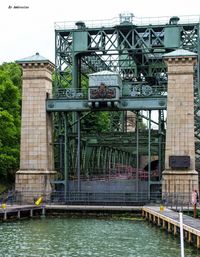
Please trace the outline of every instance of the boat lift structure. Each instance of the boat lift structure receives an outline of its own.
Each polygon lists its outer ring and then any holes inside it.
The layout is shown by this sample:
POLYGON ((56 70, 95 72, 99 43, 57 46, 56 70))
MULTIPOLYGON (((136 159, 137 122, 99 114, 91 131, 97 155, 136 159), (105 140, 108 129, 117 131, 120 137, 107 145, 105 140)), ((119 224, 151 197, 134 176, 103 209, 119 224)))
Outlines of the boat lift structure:
MULTIPOLYGON (((60 22, 55 24, 55 68, 53 90, 53 97, 47 93, 46 106, 47 113, 54 113, 54 146, 55 164, 58 174, 56 180, 51 181, 57 189, 62 191, 66 194, 72 191, 87 193, 139 193, 146 192, 149 198, 155 193, 161 193, 161 182, 165 168, 165 152, 167 107, 168 91, 168 78, 167 67, 164 56, 170 61, 173 56, 167 56, 174 51, 178 51, 178 59, 183 50, 187 58, 198 58, 194 73, 194 80, 195 132, 196 170, 198 165, 200 151, 199 136, 200 131, 199 116, 199 99, 200 81, 199 70, 200 41, 199 16, 183 17, 137 18, 130 14, 122 14, 116 19, 94 23, 79 21, 74 23, 60 22)), ((188 156, 177 156, 186 160, 188 156)), ((175 163, 179 160, 175 158, 175 163)))

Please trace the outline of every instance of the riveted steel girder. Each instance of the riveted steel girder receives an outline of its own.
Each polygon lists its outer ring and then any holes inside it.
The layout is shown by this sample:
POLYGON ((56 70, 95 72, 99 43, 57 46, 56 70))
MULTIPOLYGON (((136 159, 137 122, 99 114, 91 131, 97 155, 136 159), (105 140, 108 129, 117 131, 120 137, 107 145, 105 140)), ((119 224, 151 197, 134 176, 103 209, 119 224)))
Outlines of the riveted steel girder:
MULTIPOLYGON (((137 110, 162 110, 166 109, 167 105, 167 102, 166 97, 159 97, 161 98, 156 97, 152 98, 148 97, 149 98, 145 98, 140 98, 134 99, 132 100, 124 99, 119 102, 119 107, 113 108, 103 107, 102 109, 101 107, 93 109, 94 112, 95 111, 111 111, 115 110, 116 111, 137 110)), ((60 112, 65 111, 69 112, 80 111, 91 111, 92 109, 92 108, 88 106, 88 101, 86 100, 77 100, 55 99, 48 99, 46 103, 46 110, 50 112, 60 112)))

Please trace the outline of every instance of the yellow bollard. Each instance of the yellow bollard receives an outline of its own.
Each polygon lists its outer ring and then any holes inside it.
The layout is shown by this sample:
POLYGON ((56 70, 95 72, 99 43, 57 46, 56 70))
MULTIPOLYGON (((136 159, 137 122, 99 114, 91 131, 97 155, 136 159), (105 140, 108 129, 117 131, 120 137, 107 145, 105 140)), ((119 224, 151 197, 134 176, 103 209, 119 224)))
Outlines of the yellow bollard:
POLYGON ((4 203, 2 203, 2 207, 5 211, 6 207, 6 204, 4 203))
POLYGON ((37 201, 36 200, 35 205, 40 205, 43 199, 43 196, 39 197, 37 201))
POLYGON ((160 212, 164 211, 164 206, 162 204, 160 207, 160 212))

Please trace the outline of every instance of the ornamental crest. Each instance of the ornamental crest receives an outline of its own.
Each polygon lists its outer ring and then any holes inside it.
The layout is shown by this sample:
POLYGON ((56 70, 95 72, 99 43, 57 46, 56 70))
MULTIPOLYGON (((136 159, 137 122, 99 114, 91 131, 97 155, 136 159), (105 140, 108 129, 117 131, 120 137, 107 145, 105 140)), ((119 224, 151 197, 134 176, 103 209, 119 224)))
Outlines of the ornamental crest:
POLYGON ((114 88, 108 88, 108 86, 107 86, 103 83, 101 83, 97 89, 90 89, 90 98, 93 99, 105 98, 108 99, 115 98, 116 96, 116 89, 114 88))

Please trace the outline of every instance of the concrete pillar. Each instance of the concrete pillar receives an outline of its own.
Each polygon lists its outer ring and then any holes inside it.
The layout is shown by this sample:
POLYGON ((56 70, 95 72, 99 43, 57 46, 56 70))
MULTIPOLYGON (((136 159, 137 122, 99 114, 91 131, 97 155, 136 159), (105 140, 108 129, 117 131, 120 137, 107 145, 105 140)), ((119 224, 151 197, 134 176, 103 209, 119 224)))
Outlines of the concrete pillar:
POLYGON ((33 199, 38 197, 42 194, 47 196, 50 195, 52 189, 50 181, 55 174, 54 167, 53 149, 52 128, 52 119, 51 114, 46 112, 46 98, 52 96, 52 74, 54 66, 50 61, 36 53, 36 55, 17 61, 22 67, 23 71, 22 102, 21 134, 20 159, 20 169, 16 174, 16 184, 15 182, 16 189, 21 197, 21 200, 25 202, 33 202, 33 199))
POLYGON ((194 66, 196 62, 196 54, 183 49, 179 49, 163 56, 168 68, 168 89, 167 112, 166 142, 165 159, 165 170, 163 173, 163 178, 162 191, 168 195, 176 193, 184 195, 188 202, 193 190, 198 188, 198 174, 195 170, 195 150, 194 127, 194 84, 193 80, 194 74, 194 66), (183 167, 184 158, 190 159, 189 167, 183 167), (175 158, 175 163, 170 162, 170 158, 175 158))

